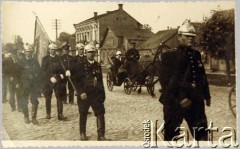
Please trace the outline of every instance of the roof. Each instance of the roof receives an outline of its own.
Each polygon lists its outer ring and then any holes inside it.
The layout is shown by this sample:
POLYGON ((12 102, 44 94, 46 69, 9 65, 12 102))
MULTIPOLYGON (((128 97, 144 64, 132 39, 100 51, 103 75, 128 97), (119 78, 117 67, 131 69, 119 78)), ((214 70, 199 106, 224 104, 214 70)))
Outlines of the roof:
POLYGON ((80 22, 76 24, 73 25, 75 25, 83 23, 90 21, 92 21, 97 20, 106 16, 110 14, 114 13, 121 10, 118 9, 117 10, 111 11, 109 11, 106 13, 95 16, 97 17, 94 16, 86 20, 80 22))
POLYGON ((149 38, 153 36, 155 34, 150 31, 152 30, 144 29, 135 28, 127 26, 126 27, 124 26, 112 26, 107 28, 114 32, 115 35, 119 37, 120 36, 124 37, 128 39, 138 39, 142 40, 140 39, 146 40, 146 38, 149 38))
POLYGON ((164 42, 171 38, 173 35, 177 34, 178 29, 169 29, 167 30, 163 30, 158 32, 152 37, 146 41, 141 44, 141 45, 136 48, 138 49, 154 49, 158 47, 161 42, 164 42))

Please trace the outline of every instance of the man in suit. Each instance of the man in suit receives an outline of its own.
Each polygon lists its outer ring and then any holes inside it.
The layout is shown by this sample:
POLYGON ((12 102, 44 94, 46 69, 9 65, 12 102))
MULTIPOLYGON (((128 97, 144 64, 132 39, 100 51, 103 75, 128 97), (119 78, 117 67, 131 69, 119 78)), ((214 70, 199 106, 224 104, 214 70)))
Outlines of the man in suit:
POLYGON ((138 74, 139 68, 139 62, 138 62, 140 58, 140 56, 139 52, 136 48, 136 42, 131 42, 132 48, 128 49, 126 53, 125 52, 126 61, 124 65, 124 66, 126 69, 130 77, 134 77, 138 74))
POLYGON ((90 44, 89 44, 85 46, 86 54, 86 59, 84 59, 82 63, 78 63, 76 67, 77 72, 74 78, 75 82, 77 83, 76 85, 78 93, 78 96, 77 96, 79 112, 80 116, 79 121, 80 135, 80 139, 84 141, 88 139, 86 135, 86 131, 87 115, 89 107, 91 106, 97 119, 97 126, 98 140, 101 141, 107 140, 105 138, 105 117, 104 119, 105 109, 104 105, 105 97, 105 92, 103 84, 102 73, 101 67, 99 63, 97 63, 94 59, 96 52, 96 50, 94 46, 90 44))
POLYGON ((51 104, 52 94, 54 90, 57 100, 57 106, 58 120, 60 120, 65 121, 67 118, 63 116, 63 94, 61 91, 62 86, 62 82, 64 78, 64 73, 65 73, 61 65, 60 58, 60 57, 56 55, 56 49, 58 49, 56 45, 57 44, 51 43, 49 46, 49 52, 50 54, 42 58, 42 69, 43 93, 45 97, 46 101, 46 119, 51 119, 51 104))
POLYGON ((165 122, 164 129, 164 139, 168 141, 173 140, 177 140, 180 132, 178 128, 181 124, 184 118, 186 120, 192 135, 198 141, 202 140, 206 141, 208 137, 207 131, 204 130, 207 128, 207 118, 205 112, 205 101, 207 106, 210 106, 210 99, 211 99, 207 80, 203 63, 202 62, 200 52, 192 48, 195 42, 195 38, 196 34, 194 27, 191 25, 189 20, 186 20, 182 26, 178 30, 178 40, 179 44, 177 48, 172 49, 162 53, 159 58, 160 60, 159 75, 160 83, 162 87, 162 93, 159 101, 163 104, 164 122, 165 122))

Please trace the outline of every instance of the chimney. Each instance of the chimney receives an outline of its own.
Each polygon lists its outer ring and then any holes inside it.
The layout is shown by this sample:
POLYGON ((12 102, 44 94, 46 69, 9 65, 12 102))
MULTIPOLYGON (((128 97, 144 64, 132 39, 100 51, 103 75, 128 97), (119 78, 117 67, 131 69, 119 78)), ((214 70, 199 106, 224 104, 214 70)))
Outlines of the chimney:
POLYGON ((119 10, 123 10, 123 4, 118 4, 119 8, 119 10))
POLYGON ((94 17, 97 17, 97 12, 94 12, 94 17))

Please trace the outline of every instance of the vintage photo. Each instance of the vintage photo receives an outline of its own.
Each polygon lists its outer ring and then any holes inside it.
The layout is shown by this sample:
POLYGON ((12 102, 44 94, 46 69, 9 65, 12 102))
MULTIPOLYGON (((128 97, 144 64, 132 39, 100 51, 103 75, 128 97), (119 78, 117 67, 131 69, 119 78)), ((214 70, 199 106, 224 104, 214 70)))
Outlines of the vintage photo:
POLYGON ((3 148, 12 147, 45 147, 52 146, 65 147, 76 146, 80 147, 89 146, 139 146, 143 148, 160 147, 200 147, 204 146, 213 147, 238 147, 236 84, 235 37, 236 5, 234 0, 226 0, 224 1, 207 1, 185 2, 181 1, 169 2, 160 1, 156 2, 96 2, 92 1, 58 2, 43 2, 5 1, 1 2, 2 40, 2 124, 2 140, 3 148))

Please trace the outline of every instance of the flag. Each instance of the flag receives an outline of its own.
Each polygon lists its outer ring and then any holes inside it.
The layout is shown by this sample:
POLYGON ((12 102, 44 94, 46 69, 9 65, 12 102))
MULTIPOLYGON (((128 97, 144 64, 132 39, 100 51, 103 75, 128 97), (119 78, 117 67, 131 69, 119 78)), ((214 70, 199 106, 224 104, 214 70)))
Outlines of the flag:
POLYGON ((40 22, 38 18, 39 17, 36 17, 35 24, 34 41, 34 56, 38 61, 41 66, 42 58, 47 55, 48 51, 48 45, 49 45, 51 41, 48 36, 40 22))

